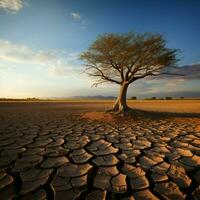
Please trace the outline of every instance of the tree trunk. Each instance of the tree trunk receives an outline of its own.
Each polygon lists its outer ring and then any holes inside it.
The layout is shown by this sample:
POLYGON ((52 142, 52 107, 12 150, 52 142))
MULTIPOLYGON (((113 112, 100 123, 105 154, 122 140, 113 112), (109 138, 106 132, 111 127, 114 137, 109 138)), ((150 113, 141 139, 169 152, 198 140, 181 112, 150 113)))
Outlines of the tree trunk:
POLYGON ((123 112, 127 110, 128 108, 126 101, 126 97, 128 86, 129 85, 124 83, 121 85, 120 92, 116 101, 115 102, 114 107, 113 105, 113 110, 116 111, 123 112))

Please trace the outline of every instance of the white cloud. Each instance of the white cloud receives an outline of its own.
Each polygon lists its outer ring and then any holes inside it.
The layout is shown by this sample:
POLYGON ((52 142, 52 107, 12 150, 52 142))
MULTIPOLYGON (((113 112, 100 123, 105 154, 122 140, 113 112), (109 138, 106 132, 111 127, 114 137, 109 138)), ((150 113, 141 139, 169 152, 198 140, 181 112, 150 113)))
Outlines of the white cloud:
POLYGON ((4 64, 0 63, 0 76, 7 68, 4 64))
POLYGON ((76 22, 77 23, 79 24, 81 29, 86 29, 88 24, 88 21, 83 18, 79 13, 75 12, 71 12, 70 15, 76 22))
POLYGON ((80 14, 75 12, 71 12, 73 13, 70 13, 71 17, 76 20, 80 20, 82 18, 80 14))
POLYGON ((72 72, 76 71, 77 67, 75 66, 78 65, 74 63, 75 59, 75 55, 77 55, 77 53, 71 52, 67 53, 66 51, 62 50, 34 50, 31 48, 24 45, 11 43, 10 41, 2 40, 0 40, 0 60, 5 63, 9 65, 14 64, 26 64, 27 66, 34 65, 39 65, 47 68, 52 74, 52 72, 57 75, 67 75, 67 72, 72 72))
POLYGON ((24 0, 0 0, 0 8, 1 8, 5 10, 10 13, 15 14, 21 10, 23 8, 25 4, 24 0))
POLYGON ((190 65, 200 65, 200 61, 196 62, 195 62, 190 65))

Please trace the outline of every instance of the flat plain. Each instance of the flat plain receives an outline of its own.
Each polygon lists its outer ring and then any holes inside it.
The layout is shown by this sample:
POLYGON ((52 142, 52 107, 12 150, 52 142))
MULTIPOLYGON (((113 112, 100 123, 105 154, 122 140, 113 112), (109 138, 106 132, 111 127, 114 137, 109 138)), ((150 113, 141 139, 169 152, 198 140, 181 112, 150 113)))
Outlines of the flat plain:
POLYGON ((185 199, 200 200, 200 100, 161 100, 145 101, 139 100, 127 102, 134 110, 125 117, 103 112, 112 106, 113 101, 103 101, 86 100, 72 101, 46 102, 0 102, 0 199, 60 199, 85 199, 89 200, 98 199, 154 200, 159 199, 177 200, 185 199))

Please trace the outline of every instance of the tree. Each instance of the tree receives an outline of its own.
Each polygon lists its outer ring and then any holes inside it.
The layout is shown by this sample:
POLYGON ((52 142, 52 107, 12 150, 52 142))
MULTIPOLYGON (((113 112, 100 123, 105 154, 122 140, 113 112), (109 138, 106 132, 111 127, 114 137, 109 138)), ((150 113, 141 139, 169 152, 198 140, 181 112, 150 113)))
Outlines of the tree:
POLYGON ((137 97, 135 96, 133 96, 129 99, 133 100, 137 100, 137 97))
POLYGON ((172 100, 172 97, 165 97, 165 100, 172 100))
POLYGON ((120 87, 120 91, 117 99, 113 107, 112 111, 126 111, 128 108, 126 101, 126 97, 128 86, 134 82, 140 79, 144 78, 148 76, 156 76, 162 74, 171 74, 163 71, 163 70, 171 66, 174 66, 177 61, 176 57, 177 53, 177 49, 170 49, 166 47, 166 42, 161 35, 148 33, 140 34, 131 33, 121 34, 105 33, 97 38, 86 51, 81 54, 81 58, 85 63, 85 72, 90 76, 96 78, 96 80, 92 86, 97 86, 100 84, 108 82, 118 84, 120 87))

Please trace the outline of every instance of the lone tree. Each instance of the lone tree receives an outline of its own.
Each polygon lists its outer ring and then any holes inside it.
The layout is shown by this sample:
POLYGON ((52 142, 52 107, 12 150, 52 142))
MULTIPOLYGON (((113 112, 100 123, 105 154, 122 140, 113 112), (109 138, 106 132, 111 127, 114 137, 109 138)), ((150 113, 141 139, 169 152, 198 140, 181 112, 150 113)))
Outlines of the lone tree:
POLYGON ((148 76, 156 76, 162 74, 170 74, 163 71, 165 69, 169 67, 174 65, 177 61, 176 57, 177 53, 177 49, 170 49, 166 47, 166 42, 161 35, 148 33, 140 34, 131 33, 123 34, 119 34, 105 33, 97 38, 86 51, 81 54, 81 59, 85 61, 85 71, 89 76, 97 78, 93 85, 93 86, 97 86, 100 84, 108 82, 114 83, 120 85, 120 91, 117 99, 113 107, 113 111, 117 111, 122 112, 128 110, 128 107, 126 101, 126 97, 128 86, 135 81, 144 78, 148 76))

